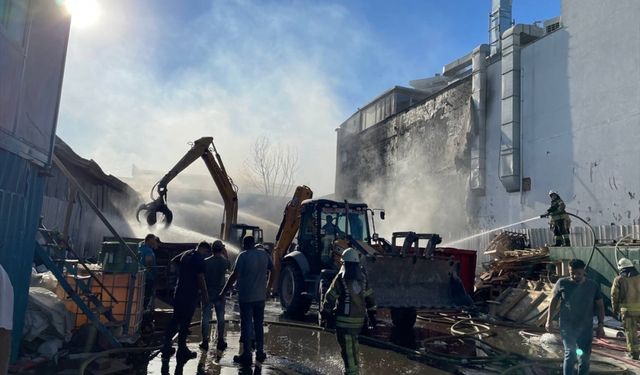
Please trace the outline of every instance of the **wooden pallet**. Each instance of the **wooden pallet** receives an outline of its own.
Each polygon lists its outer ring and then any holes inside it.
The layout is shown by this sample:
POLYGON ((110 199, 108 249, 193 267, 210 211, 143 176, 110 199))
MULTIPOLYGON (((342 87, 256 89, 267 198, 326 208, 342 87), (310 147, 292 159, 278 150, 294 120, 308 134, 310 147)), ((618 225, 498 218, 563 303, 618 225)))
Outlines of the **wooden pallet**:
POLYGON ((546 315, 552 296, 549 291, 541 290, 532 290, 517 288, 508 288, 493 302, 497 304, 495 311, 496 317, 525 325, 543 326, 546 321, 546 315))

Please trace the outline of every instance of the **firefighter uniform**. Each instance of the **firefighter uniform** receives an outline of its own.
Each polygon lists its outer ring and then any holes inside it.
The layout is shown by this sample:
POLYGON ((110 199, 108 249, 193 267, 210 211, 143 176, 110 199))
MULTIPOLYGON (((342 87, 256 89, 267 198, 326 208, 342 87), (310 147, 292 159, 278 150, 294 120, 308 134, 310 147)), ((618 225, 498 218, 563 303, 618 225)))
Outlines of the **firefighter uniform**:
POLYGON ((618 267, 620 270, 620 275, 615 278, 612 284, 611 297, 612 307, 614 314, 620 314, 624 327, 628 351, 634 359, 638 359, 640 352, 640 341, 638 338, 637 325, 640 320, 640 275, 631 261, 626 258, 621 258, 618 263, 618 267))
POLYGON ((550 190, 549 195, 552 198, 551 205, 547 211, 547 215, 550 216, 550 227, 554 234, 555 246, 570 246, 570 235, 569 237, 571 220, 565 209, 565 204, 556 192, 550 190))
MULTIPOLYGON (((345 374, 350 375, 359 374, 359 363, 358 336, 365 324, 367 319, 375 320, 375 306, 372 289, 368 287, 366 277, 359 279, 345 279, 344 267, 333 280, 322 301, 322 313, 329 316, 335 317, 335 321, 337 340, 341 348, 341 353, 345 367, 345 374)), ((356 250, 348 249, 343 252, 343 262, 348 262, 349 256, 353 254, 357 257, 356 250)))

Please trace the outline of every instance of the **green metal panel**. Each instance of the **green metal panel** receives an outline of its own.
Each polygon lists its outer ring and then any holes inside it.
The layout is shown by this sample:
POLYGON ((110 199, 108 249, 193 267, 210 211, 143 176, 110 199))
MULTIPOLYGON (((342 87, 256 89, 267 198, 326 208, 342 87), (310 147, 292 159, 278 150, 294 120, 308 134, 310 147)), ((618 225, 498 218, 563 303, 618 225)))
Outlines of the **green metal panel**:
MULTIPOLYGON (((568 260, 576 258, 581 259, 586 263, 591 259, 586 276, 599 283, 605 298, 606 305, 610 308, 610 292, 613 279, 618 275, 616 267, 615 246, 598 246, 591 258, 592 247, 550 247, 550 257, 554 260, 568 260)), ((626 257, 633 261, 636 265, 640 264, 640 248, 636 247, 620 247, 620 252, 617 257, 626 257)))
MULTIPOLYGON (((125 272, 134 273, 138 271, 139 267, 138 260, 133 258, 130 252, 130 250, 118 242, 104 241, 102 247, 99 258, 104 272, 125 272)), ((137 249, 137 243, 128 242, 127 244, 133 249, 137 249)))

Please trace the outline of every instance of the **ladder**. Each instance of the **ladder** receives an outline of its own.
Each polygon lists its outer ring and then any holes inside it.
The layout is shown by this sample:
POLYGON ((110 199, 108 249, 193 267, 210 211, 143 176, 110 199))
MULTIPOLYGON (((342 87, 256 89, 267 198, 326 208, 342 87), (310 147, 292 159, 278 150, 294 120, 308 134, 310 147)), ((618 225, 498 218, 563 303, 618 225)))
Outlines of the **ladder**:
POLYGON ((117 348, 122 346, 107 326, 114 327, 124 323, 115 319, 113 315, 110 307, 105 307, 95 293, 91 289, 90 282, 96 282, 100 287, 102 292, 107 293, 116 304, 118 302, 111 292, 106 288, 95 274, 77 255, 70 246, 62 246, 56 233, 47 229, 41 224, 38 230, 38 234, 35 249, 36 254, 47 268, 51 271, 67 294, 76 304, 96 328, 108 340, 112 347, 117 348), (74 263, 66 262, 61 264, 52 258, 47 248, 60 249, 68 251, 78 260, 74 263), (67 280, 64 273, 65 267, 68 274, 76 276, 75 280, 76 288, 73 288, 67 280), (85 272, 90 276, 83 279, 78 277, 77 268, 79 266, 83 267, 85 272), (99 316, 104 316, 109 323, 102 323, 99 316))

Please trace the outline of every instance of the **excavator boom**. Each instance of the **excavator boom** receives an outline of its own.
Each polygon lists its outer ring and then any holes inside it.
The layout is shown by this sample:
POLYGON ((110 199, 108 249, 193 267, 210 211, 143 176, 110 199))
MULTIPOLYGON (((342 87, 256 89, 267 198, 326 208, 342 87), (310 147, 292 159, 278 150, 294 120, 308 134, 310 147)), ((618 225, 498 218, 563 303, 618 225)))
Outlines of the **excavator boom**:
POLYGON ((272 255, 274 266, 274 270, 273 275, 274 281, 273 285, 278 285, 278 279, 280 272, 283 258, 295 237, 300 225, 300 214, 301 204, 304 200, 312 198, 314 192, 308 187, 304 185, 297 187, 292 198, 288 203, 284 211, 283 218, 278 231, 272 255))
POLYGON ((213 179, 216 186, 222 197, 224 204, 224 220, 221 227, 220 236, 221 240, 228 240, 232 226, 236 224, 238 208, 237 188, 227 173, 220 156, 217 152, 213 143, 213 137, 202 137, 194 142, 190 150, 177 162, 175 166, 160 179, 154 187, 158 196, 154 199, 152 190, 152 202, 139 206, 136 216, 140 222, 139 214, 145 210, 147 223, 151 226, 155 224, 157 220, 157 212, 163 213, 165 217, 165 223, 167 226, 171 224, 173 215, 167 204, 167 186, 172 180, 197 159, 202 158, 213 179))

